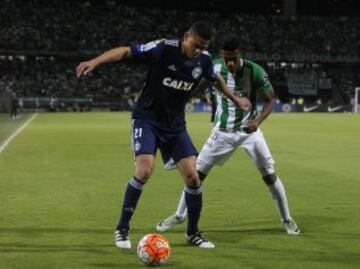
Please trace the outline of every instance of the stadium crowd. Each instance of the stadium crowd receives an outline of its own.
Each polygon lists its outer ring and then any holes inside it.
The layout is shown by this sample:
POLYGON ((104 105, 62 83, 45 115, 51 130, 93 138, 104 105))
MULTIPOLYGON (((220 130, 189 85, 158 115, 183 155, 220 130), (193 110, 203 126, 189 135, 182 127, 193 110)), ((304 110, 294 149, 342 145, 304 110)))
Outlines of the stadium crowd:
POLYGON ((202 18, 209 20, 216 26, 219 38, 228 32, 237 33, 242 37, 244 47, 248 51, 271 53, 282 53, 289 54, 295 51, 299 53, 327 53, 356 56, 360 50, 360 19, 356 17, 287 17, 272 15, 256 15, 232 14, 225 16, 221 13, 196 11, 149 9, 125 6, 112 0, 108 0, 101 4, 87 1, 47 1, 33 0, 29 1, 11 0, 6 0, 1 3, 0 15, 2 19, 0 30, 0 47, 4 49, 62 51, 83 52, 88 51, 95 52, 102 51, 115 46, 129 44, 131 40, 146 41, 163 37, 179 37, 192 21, 202 18))
MULTIPOLYGON (((145 68, 117 64, 115 68, 104 67, 91 74, 92 79, 86 79, 80 84, 74 75, 74 69, 80 57, 85 58, 120 45, 130 45, 132 40, 147 41, 165 37, 179 38, 190 23, 199 19, 206 19, 214 23, 217 33, 217 39, 212 47, 212 52, 216 53, 219 41, 227 32, 238 33, 241 38, 244 50, 253 54, 259 53, 265 55, 282 55, 281 61, 286 61, 287 56, 295 53, 304 55, 313 54, 339 56, 353 61, 359 59, 360 43, 360 19, 356 17, 288 17, 272 15, 247 15, 234 13, 226 16, 221 12, 152 9, 127 6, 112 0, 104 1, 49 1, 33 0, 29 1, 5 0, 1 3, 0 15, 2 22, 0 26, 0 55, 5 55, 0 58, 0 78, 3 83, 11 83, 20 96, 91 96, 96 98, 121 96, 122 89, 129 83, 133 89, 140 89, 145 77, 145 68), (59 57, 71 53, 78 57, 73 59, 59 57)), ((332 62, 330 66, 325 62, 319 64, 315 69, 316 74, 323 74, 332 79, 333 85, 349 96, 356 85, 360 85, 359 69, 354 70, 341 60, 339 64, 332 62)), ((289 70, 289 65, 285 68, 278 66, 268 66, 264 60, 261 64, 266 68, 275 87, 284 85, 287 74, 298 70, 289 70)))
MULTIPOLYGON (((56 97, 91 97, 97 100, 105 100, 113 98, 120 100, 124 93, 125 88, 130 85, 133 91, 139 92, 145 79, 146 70, 145 67, 130 65, 121 65, 105 66, 96 70, 80 81, 74 76, 74 68, 78 62, 70 62, 52 57, 40 57, 30 58, 22 56, 17 57, 9 56, 0 58, 0 70, 5 70, 1 79, 3 85, 7 84, 21 96, 56 97)), ((343 67, 339 69, 337 66, 331 67, 324 66, 311 67, 318 79, 325 78, 330 78, 331 83, 331 87, 341 92, 340 96, 345 102, 349 102, 351 94, 355 87, 360 85, 360 73, 356 72, 350 67, 343 67)), ((284 67, 276 66, 278 67, 269 66, 264 63, 263 65, 267 71, 271 81, 278 95, 282 101, 287 102, 291 97, 288 92, 287 79, 288 75, 294 73, 306 73, 310 67, 294 68, 288 65, 284 67)))

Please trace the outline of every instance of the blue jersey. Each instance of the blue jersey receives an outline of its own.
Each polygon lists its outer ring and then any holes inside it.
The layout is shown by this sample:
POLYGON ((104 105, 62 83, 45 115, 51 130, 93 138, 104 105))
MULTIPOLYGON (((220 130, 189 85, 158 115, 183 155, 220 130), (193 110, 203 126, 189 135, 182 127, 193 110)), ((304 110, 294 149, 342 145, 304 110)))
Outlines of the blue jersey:
POLYGON ((131 47, 132 55, 136 61, 150 65, 145 84, 137 101, 133 109, 132 118, 146 120, 150 122, 158 128, 167 131, 181 131, 185 129, 185 106, 197 85, 203 77, 210 81, 216 81, 216 76, 213 67, 211 58, 209 54, 204 52, 199 56, 193 59, 187 58, 181 51, 181 40, 158 40, 145 44, 136 44, 131 47))

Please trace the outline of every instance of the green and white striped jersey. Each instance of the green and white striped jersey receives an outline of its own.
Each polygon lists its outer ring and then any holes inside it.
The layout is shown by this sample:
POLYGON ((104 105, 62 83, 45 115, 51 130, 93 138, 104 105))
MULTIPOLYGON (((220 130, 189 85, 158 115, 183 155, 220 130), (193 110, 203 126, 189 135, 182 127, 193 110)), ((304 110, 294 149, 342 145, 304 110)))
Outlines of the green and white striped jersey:
POLYGON ((247 112, 235 107, 234 103, 225 96, 219 91, 214 91, 216 99, 217 107, 215 122, 215 128, 221 131, 228 132, 235 132, 241 130, 241 128, 247 126, 247 122, 251 119, 255 119, 257 115, 257 101, 259 96, 273 90, 267 74, 262 67, 255 63, 246 59, 242 59, 237 71, 234 74, 229 72, 227 67, 223 58, 220 57, 213 60, 214 69, 216 73, 220 74, 231 91, 233 91, 235 95, 243 97, 248 97, 252 105, 251 111, 247 112))

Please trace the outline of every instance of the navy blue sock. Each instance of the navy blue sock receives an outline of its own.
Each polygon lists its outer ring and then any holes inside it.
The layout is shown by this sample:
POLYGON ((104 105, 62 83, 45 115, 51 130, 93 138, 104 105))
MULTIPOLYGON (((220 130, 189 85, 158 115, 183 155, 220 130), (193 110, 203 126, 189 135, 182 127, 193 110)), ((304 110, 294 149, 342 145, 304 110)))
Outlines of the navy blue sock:
POLYGON ((198 224, 202 207, 202 189, 201 187, 193 189, 189 188, 190 187, 185 187, 185 200, 188 210, 188 221, 187 234, 190 235, 195 234, 198 229, 198 224))
POLYGON ((125 229, 129 230, 129 223, 132 216, 136 208, 137 203, 140 197, 142 190, 144 184, 142 183, 134 176, 135 177, 131 178, 127 186, 123 203, 121 215, 119 222, 116 229, 118 230, 125 229))

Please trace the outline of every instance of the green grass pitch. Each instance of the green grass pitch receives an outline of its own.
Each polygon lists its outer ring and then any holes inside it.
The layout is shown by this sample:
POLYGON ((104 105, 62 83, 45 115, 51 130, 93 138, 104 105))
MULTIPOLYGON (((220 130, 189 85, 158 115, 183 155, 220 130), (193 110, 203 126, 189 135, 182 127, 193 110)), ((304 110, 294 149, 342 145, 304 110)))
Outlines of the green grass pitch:
MULTIPOLYGON (((137 259, 135 252, 136 243, 145 234, 155 232, 155 224, 174 211, 183 185, 182 180, 176 171, 164 171, 159 155, 154 173, 145 188, 131 224, 131 237, 133 249, 126 253, 114 248, 113 231, 118 220, 124 189, 133 172, 133 164, 130 143, 130 115, 126 113, 93 113, 42 113, 22 132, 18 135, 0 155, 0 269, 24 268, 28 269, 145 268, 137 259)), ((301 236, 288 236, 283 231, 276 208, 256 169, 240 148, 222 168, 215 167, 204 184, 204 203, 200 225, 206 236, 216 244, 216 249, 202 249, 186 246, 184 239, 184 224, 165 234, 171 244, 172 252, 169 262, 162 268, 232 268, 327 268, 360 268, 360 115, 340 114, 274 114, 261 126, 276 162, 277 173, 284 183, 293 217, 302 228, 301 236)), ((187 114, 188 130, 199 151, 209 134, 211 127, 208 114, 187 114)), ((18 121, 11 121, 6 114, 0 117, 0 144, 29 117, 25 115, 18 121)))

